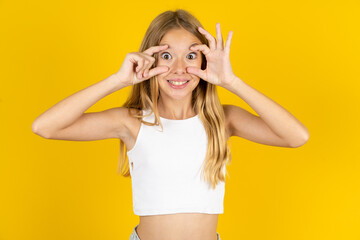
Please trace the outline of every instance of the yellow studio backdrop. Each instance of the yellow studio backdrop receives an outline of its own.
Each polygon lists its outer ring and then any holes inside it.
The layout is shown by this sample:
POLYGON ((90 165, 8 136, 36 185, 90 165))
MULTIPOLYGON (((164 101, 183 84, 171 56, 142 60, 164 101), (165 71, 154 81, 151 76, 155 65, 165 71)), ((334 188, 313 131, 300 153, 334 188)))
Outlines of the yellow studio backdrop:
MULTIPOLYGON (((231 137, 232 162, 229 166, 224 204, 224 214, 219 215, 218 231, 222 240, 336 240, 360 240, 360 169, 358 149, 359 143, 359 48, 359 22, 360 2, 356 1, 219 1, 205 2, 183 1, 177 2, 159 1, 15 1, 0 1, 0 72, 1 76, 0 99, 0 240, 111 240, 128 239, 139 218, 133 214, 132 204, 131 179, 116 174, 119 152, 119 141, 115 139, 96 141, 65 141, 44 139, 32 132, 31 125, 37 116, 64 98, 111 75, 119 69, 127 53, 138 50, 143 36, 152 19, 163 11, 183 8, 194 14, 212 35, 216 37, 215 24, 220 21, 224 40, 230 30, 234 31, 230 51, 231 64, 236 75, 251 86, 283 106, 304 124, 310 132, 310 140, 300 148, 286 148, 263 145, 237 137, 231 137)), ((122 105, 132 87, 127 87, 104 98, 85 112, 99 111, 122 105)), ((223 88, 218 87, 221 103, 240 106, 256 114, 241 98, 223 88)))

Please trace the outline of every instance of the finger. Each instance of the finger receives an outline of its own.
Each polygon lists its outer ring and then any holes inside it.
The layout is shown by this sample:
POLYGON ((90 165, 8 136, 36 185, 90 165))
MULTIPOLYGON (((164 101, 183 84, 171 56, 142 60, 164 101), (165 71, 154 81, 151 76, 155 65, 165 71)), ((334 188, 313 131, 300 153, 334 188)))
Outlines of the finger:
POLYGON ((138 74, 137 72, 138 78, 142 78, 143 77, 143 73, 146 68, 147 64, 147 61, 144 59, 142 60, 143 64, 141 68, 138 72, 138 74))
POLYGON ((225 44, 225 48, 224 49, 225 53, 229 55, 230 51, 231 41, 233 33, 233 31, 230 31, 228 34, 227 39, 225 44))
POLYGON ((144 77, 146 76, 146 73, 149 68, 150 68, 153 63, 151 60, 151 62, 147 60, 145 60, 145 63, 143 69, 141 71, 141 76, 144 77))
POLYGON ((192 67, 188 67, 186 68, 188 73, 193 74, 201 78, 202 79, 206 80, 207 79, 206 76, 206 70, 201 70, 200 68, 192 67))
POLYGON ((139 53, 141 56, 142 57, 146 60, 155 62, 155 57, 151 56, 150 56, 147 54, 143 52, 139 52, 139 53))
POLYGON ((147 77, 148 77, 151 66, 152 68, 153 62, 149 62, 146 67, 144 71, 144 75, 142 76, 147 77))
POLYGON ((194 51, 198 50, 204 53, 204 55, 206 55, 210 53, 211 51, 207 45, 205 44, 200 44, 202 45, 198 44, 200 45, 195 45, 190 48, 190 50, 196 50, 194 51))
POLYGON ((224 49, 223 45, 223 41, 220 25, 220 23, 217 23, 216 25, 217 41, 217 49, 221 49, 222 50, 224 49))
POLYGON ((138 53, 144 58, 145 63, 141 70, 140 71, 141 77, 147 77, 149 72, 149 68, 151 68, 155 61, 155 58, 146 54, 147 53, 140 53, 142 52, 138 53))
POLYGON ((144 51, 143 53, 147 54, 151 56, 155 53, 163 50, 169 47, 168 46, 166 43, 165 45, 153 46, 144 51))
POLYGON ((150 69, 148 74, 150 75, 146 78, 150 78, 156 75, 161 74, 167 72, 170 68, 166 66, 160 66, 156 67, 152 69, 150 69))
POLYGON ((144 77, 148 77, 149 69, 147 69, 149 68, 145 69, 143 76, 144 77))
POLYGON ((136 69, 135 69, 137 73, 138 73, 143 66, 144 64, 144 60, 142 58, 138 59, 140 58, 135 59, 137 60, 137 65, 136 69))
POLYGON ((199 30, 199 32, 203 34, 209 41, 210 49, 212 50, 216 50, 216 39, 209 33, 204 29, 200 27, 198 28, 199 30))
POLYGON ((147 69, 151 67, 152 63, 153 62, 149 62, 149 61, 145 59, 145 62, 143 67, 140 71, 142 77, 144 77, 144 74, 147 69))

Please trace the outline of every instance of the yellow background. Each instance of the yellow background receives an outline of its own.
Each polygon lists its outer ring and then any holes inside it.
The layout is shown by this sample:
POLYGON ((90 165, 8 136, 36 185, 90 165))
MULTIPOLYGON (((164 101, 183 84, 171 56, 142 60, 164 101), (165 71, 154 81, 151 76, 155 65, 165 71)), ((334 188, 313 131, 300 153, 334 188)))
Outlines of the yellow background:
MULTIPOLYGON (((120 68, 126 53, 138 50, 143 36, 152 19, 163 11, 183 8, 194 14, 212 35, 216 37, 215 24, 220 22, 224 39, 229 31, 234 30, 230 54, 233 70, 237 76, 287 109, 309 129, 311 139, 301 148, 281 148, 259 144, 236 137, 231 138, 233 160, 228 169, 230 175, 227 179, 224 212, 219 218, 218 231, 222 239, 265 240, 360 240, 360 231, 359 126, 359 35, 359 1, 215 1, 208 2, 192 1, 70 1, 8 1, 0 1, 0 135, 0 240, 79 240, 111 240, 128 239, 138 220, 132 209, 131 180, 116 174, 120 142, 115 139, 83 142, 51 140, 44 139, 31 132, 31 124, 36 117, 62 99, 113 74, 120 68)), ((103 98, 85 112, 99 111, 121 105, 129 94, 130 86, 103 98)), ((224 88, 218 87, 221 103, 240 106, 256 114, 244 101, 224 88)))

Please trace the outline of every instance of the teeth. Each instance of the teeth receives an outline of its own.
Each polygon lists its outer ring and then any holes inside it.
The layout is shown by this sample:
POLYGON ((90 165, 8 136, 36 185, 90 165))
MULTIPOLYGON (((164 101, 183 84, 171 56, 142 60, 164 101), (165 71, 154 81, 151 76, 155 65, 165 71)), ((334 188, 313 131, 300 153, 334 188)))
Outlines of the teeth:
POLYGON ((171 81, 169 80, 170 83, 174 85, 182 85, 186 83, 187 82, 189 81, 178 82, 176 81, 171 81))

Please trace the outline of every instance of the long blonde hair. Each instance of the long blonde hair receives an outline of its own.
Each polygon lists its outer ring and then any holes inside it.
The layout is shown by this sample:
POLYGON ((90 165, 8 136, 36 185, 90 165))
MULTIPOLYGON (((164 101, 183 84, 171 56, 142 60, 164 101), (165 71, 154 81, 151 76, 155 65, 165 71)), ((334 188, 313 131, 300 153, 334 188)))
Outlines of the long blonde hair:
MULTIPOLYGON (((205 173, 205 181, 209 182, 214 190, 219 181, 225 182, 224 167, 226 172, 226 164, 231 162, 230 139, 228 144, 225 122, 225 114, 217 93, 216 85, 209 83, 201 78, 198 86, 193 90, 191 103, 194 112, 198 113, 199 117, 203 124, 207 134, 208 140, 208 145, 206 157, 202 166, 201 174, 205 173)), ((208 40, 197 30, 199 26, 203 27, 201 24, 192 14, 185 10, 179 9, 173 11, 166 11, 158 15, 151 23, 146 32, 140 47, 139 51, 142 52, 151 47, 159 45, 162 38, 169 30, 182 28, 188 31, 194 35, 204 44, 209 45, 208 40)), ((158 114, 159 86, 156 75, 150 79, 134 85, 128 98, 122 106, 128 108, 129 114, 138 119, 144 124, 149 126, 160 125, 162 129, 163 127, 158 114), (154 113, 155 118, 155 122, 151 123, 143 121, 143 117, 151 115, 149 114, 154 113), (152 111, 148 114, 143 116, 140 111, 144 109, 151 109, 152 111), (132 115, 131 108, 135 109, 137 113, 132 115)), ((129 164, 125 143, 120 139, 120 157, 118 167, 118 173, 121 173, 125 177, 130 177, 129 164)), ((205 57, 202 53, 202 62, 201 69, 205 70, 207 62, 205 57)), ((154 53, 155 61, 152 67, 156 67, 158 59, 154 53)))

